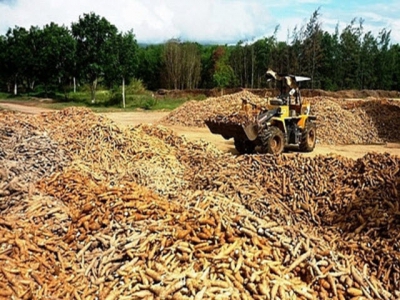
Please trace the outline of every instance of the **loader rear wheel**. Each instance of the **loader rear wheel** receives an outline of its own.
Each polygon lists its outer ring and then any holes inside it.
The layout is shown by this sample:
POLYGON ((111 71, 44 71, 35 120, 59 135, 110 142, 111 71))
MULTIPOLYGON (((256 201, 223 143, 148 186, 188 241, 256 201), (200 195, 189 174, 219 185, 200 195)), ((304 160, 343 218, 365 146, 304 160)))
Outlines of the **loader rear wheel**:
POLYGON ((300 151, 307 152, 311 152, 314 150, 316 143, 316 126, 314 122, 308 121, 306 124, 304 129, 302 133, 301 140, 299 147, 300 151))
POLYGON ((241 154, 250 154, 254 152, 255 146, 251 141, 238 139, 234 139, 234 144, 237 151, 241 154))
POLYGON ((283 152, 285 144, 285 138, 283 132, 277 127, 273 126, 266 129, 260 138, 262 143, 261 148, 262 148, 262 152, 271 154, 276 155, 280 154, 283 152))

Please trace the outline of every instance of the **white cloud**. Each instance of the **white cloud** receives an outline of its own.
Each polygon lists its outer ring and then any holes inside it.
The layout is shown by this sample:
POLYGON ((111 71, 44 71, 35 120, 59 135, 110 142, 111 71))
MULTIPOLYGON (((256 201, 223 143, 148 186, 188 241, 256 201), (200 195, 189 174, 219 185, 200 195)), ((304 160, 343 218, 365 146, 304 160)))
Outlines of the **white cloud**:
POLYGON ((249 1, 207 0, 200 1, 194 0, 183 1, 175 0, 155 0, 151 1, 139 0, 116 0, 112 1, 100 0, 91 2, 79 0, 62 1, 44 0, 20 0, 11 5, 0 2, 0 15, 5 16, 0 19, 0 34, 4 33, 10 27, 18 26, 28 28, 32 26, 42 26, 51 22, 69 26, 73 22, 77 22, 80 15, 84 13, 94 12, 104 17, 123 31, 133 29, 138 41, 149 42, 161 42, 167 39, 180 37, 187 40, 234 42, 240 39, 246 39, 267 33, 269 14, 266 6, 259 1, 249 1))
POLYGON ((399 19, 395 19, 390 22, 390 28, 392 28, 391 33, 391 40, 393 41, 397 41, 400 45, 400 30, 397 29, 400 29, 400 21, 399 19), (397 30, 392 30, 395 29, 397 30))
POLYGON ((148 0, 99 0, 95 1, 73 0, 10 0, 0 2, 0 34, 4 34, 9 27, 18 26, 28 28, 32 26, 42 26, 51 22, 63 25, 70 26, 72 22, 77 22, 80 16, 86 13, 93 12, 104 17, 122 31, 133 30, 139 42, 163 42, 171 38, 202 42, 231 43, 272 35, 276 25, 280 25, 278 40, 286 40, 288 32, 292 32, 295 26, 299 27, 307 22, 314 10, 321 6, 321 12, 323 23, 323 29, 332 32, 338 22, 343 25, 348 24, 355 17, 363 17, 367 28, 372 30, 375 36, 383 28, 392 29, 392 42, 400 42, 399 34, 396 29, 400 27, 397 18, 399 9, 394 0, 389 0, 378 10, 373 7, 360 10, 352 5, 353 9, 339 9, 332 1, 326 0, 273 1, 259 0, 148 0))

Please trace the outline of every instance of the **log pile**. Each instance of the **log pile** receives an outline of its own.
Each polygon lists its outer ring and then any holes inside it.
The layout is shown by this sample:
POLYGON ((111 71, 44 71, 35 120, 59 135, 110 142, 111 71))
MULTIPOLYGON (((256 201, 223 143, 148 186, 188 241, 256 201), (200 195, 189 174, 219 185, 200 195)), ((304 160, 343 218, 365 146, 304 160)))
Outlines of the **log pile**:
POLYGON ((35 182, 44 176, 55 172, 67 164, 71 160, 66 152, 59 148, 58 144, 49 138, 47 134, 38 130, 36 126, 31 124, 24 116, 11 112, 1 112, 0 119, 0 210, 5 210, 21 199, 24 192, 33 192, 31 184, 35 182))
MULTIPOLYGON (((323 144, 381 144, 387 142, 398 142, 400 137, 396 129, 400 127, 400 102, 381 99, 354 101, 350 101, 325 97, 316 97, 312 98, 303 98, 312 102, 311 113, 317 116, 318 143, 323 144)), ((265 100, 249 92, 246 91, 235 94, 212 98, 202 101, 191 101, 186 103, 172 112, 162 120, 160 124, 177 125, 199 127, 205 127, 204 120, 215 120, 215 122, 236 123, 236 119, 241 107, 241 98, 247 98, 251 102, 265 106, 265 100)), ((239 122, 246 122, 240 118, 239 122)))
POLYGON ((41 114, 38 118, 39 127, 44 130, 68 152, 72 154, 74 160, 92 171, 100 179, 113 183, 121 181, 134 181, 156 190, 163 195, 171 196, 187 185, 181 178, 184 170, 177 160, 175 154, 176 150, 159 139, 152 138, 141 130, 136 128, 123 128, 119 126, 102 116, 94 114, 88 109, 69 108, 61 111, 41 114), (81 123, 81 126, 75 125, 81 123))
MULTIPOLYGON (((9 123, 28 122, 38 133, 48 137, 48 144, 40 143, 44 148, 54 146, 54 152, 65 151, 69 160, 54 160, 45 175, 28 179, 37 187, 34 195, 23 189, 12 204, 0 213, 0 297, 24 299, 212 299, 395 299, 399 297, 399 228, 400 158, 387 155, 370 154, 356 161, 339 157, 323 156, 314 158, 259 155, 234 157, 220 152, 205 142, 192 143, 162 127, 144 125, 133 128, 121 128, 112 122, 82 109, 69 109, 37 116, 12 115, 9 123), (134 169, 151 160, 151 169, 139 173, 134 169)), ((18 125, 10 137, 21 136, 24 145, 31 136, 22 136, 18 125)))
POLYGON ((300 156, 275 158, 263 155, 240 156, 228 163, 226 160, 208 165, 205 170, 201 165, 196 168, 195 180, 191 180, 193 189, 205 189, 222 193, 240 203, 261 217, 268 216, 282 224, 293 225, 305 224, 309 227, 317 227, 320 231, 319 236, 330 236, 331 248, 345 253, 354 255, 353 260, 369 269, 376 278, 386 278, 389 284, 399 289, 399 261, 400 257, 398 240, 400 239, 399 205, 400 179, 400 158, 387 155, 370 154, 356 161, 342 158, 327 157, 305 158, 300 156), (231 174, 235 174, 234 181, 231 174))
POLYGON ((230 115, 239 112, 242 106, 242 99, 246 99, 250 102, 258 105, 265 106, 266 102, 265 99, 247 91, 244 91, 219 97, 214 97, 201 101, 189 101, 173 111, 159 122, 162 124, 175 125, 179 125, 193 127, 205 127, 204 120, 214 117, 216 115, 230 115))
POLYGON ((359 102, 359 106, 360 110, 364 111, 367 115, 371 116, 372 121, 380 136, 384 137, 385 141, 394 142, 400 142, 400 134, 396 128, 400 128, 400 101, 390 100, 386 99, 382 99, 377 101, 369 101, 359 102))
POLYGON ((390 139, 389 135, 382 135, 378 130, 373 118, 376 114, 375 111, 372 115, 363 109, 362 103, 356 104, 354 103, 351 110, 343 108, 347 105, 346 101, 318 98, 312 99, 311 113, 317 115, 317 127, 318 133, 317 138, 319 143, 332 145, 337 144, 381 144, 390 139))
MULTIPOLYGON (((74 285, 62 290, 52 291, 59 297, 79 295, 83 298, 113 299, 119 297, 129 296, 137 300, 145 297, 167 299, 171 297, 187 299, 194 297, 214 298, 218 295, 236 299, 270 295, 273 299, 279 292, 280 297, 301 296, 313 299, 313 291, 296 275, 295 270, 304 259, 297 259, 306 253, 312 254, 308 247, 315 246, 305 239, 299 245, 289 269, 281 265, 280 260, 284 258, 284 250, 277 249, 264 238, 258 235, 256 229, 279 228, 278 224, 245 215, 238 215, 234 221, 227 215, 209 197, 196 204, 188 202, 185 206, 164 200, 134 184, 110 187, 97 183, 87 176, 76 176, 76 170, 70 170, 49 179, 50 185, 44 182, 39 185, 40 189, 66 203, 71 203, 72 221, 63 239, 76 254, 75 265, 79 265, 76 277, 83 277, 90 282, 91 289, 74 285), (72 189, 72 193, 64 194, 66 184, 72 189), (88 197, 79 197, 73 194, 77 190, 88 197)), ((61 267, 60 273, 66 272, 61 267)))
POLYGON ((239 113, 235 113, 228 115, 217 115, 210 118, 208 120, 213 122, 217 124, 236 125, 246 126, 247 125, 255 122, 256 120, 256 116, 250 116, 247 114, 240 112, 239 113))

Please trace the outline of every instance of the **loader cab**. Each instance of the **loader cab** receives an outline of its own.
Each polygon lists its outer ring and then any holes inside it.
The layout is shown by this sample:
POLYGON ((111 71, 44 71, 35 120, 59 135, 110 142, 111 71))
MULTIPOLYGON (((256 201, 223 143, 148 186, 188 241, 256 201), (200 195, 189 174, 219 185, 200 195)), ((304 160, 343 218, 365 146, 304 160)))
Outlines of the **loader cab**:
POLYGON ((283 117, 293 117, 301 115, 308 115, 310 111, 310 103, 302 103, 301 95, 300 90, 301 83, 307 81, 311 80, 311 78, 302 76, 289 75, 275 74, 277 73, 271 74, 267 72, 267 81, 275 80, 278 84, 278 86, 280 93, 276 98, 272 99, 268 99, 268 101, 270 108, 281 107, 282 109, 283 117))
POLYGON ((279 112, 268 122, 267 126, 271 126, 279 128, 284 134, 286 143, 289 145, 298 145, 301 143, 302 137, 309 121, 315 120, 315 116, 310 116, 310 103, 301 99, 300 86, 303 82, 311 80, 309 77, 279 74, 269 69, 266 74, 268 81, 274 80, 275 81, 280 92, 278 96, 272 99, 268 99, 267 104, 268 110, 273 111, 279 108, 279 112))

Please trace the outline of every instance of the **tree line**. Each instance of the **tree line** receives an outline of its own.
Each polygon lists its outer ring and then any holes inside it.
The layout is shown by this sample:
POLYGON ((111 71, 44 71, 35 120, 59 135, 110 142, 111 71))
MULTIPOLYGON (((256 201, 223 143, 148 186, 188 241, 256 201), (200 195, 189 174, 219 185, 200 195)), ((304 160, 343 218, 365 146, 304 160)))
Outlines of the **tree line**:
POLYGON ((24 90, 33 91, 39 84, 46 92, 52 90, 65 91, 75 89, 77 84, 89 84, 93 102, 96 98, 96 90, 99 83, 109 88, 117 86, 123 89, 122 96, 124 101, 124 86, 133 78, 140 80, 149 90, 170 89, 222 88, 229 87, 258 88, 269 87, 264 74, 269 67, 279 73, 286 73, 312 77, 308 88, 329 90, 364 89, 400 90, 400 46, 390 42, 390 31, 382 29, 376 37, 371 31, 365 32, 363 19, 354 19, 340 32, 337 25, 334 33, 325 32, 320 21, 320 10, 316 9, 306 24, 293 28, 285 41, 277 41, 278 26, 271 35, 252 41, 240 41, 235 45, 204 45, 194 42, 171 39, 162 44, 146 45, 139 45, 133 31, 121 32, 105 18, 92 13, 82 15, 77 22, 71 24, 70 28, 52 23, 41 28, 33 26, 29 29, 20 27, 10 28, 4 36, 0 36, 0 84, 2 90, 16 94, 21 86, 24 90))

